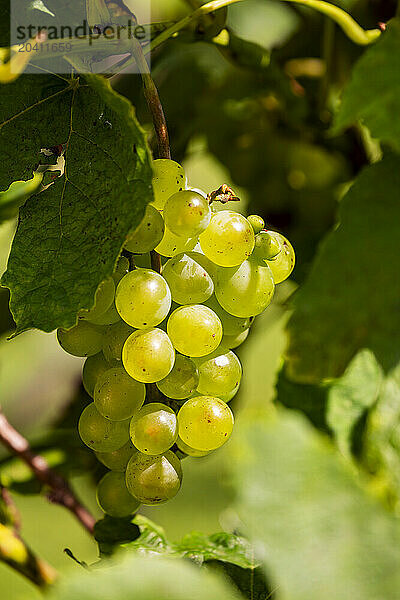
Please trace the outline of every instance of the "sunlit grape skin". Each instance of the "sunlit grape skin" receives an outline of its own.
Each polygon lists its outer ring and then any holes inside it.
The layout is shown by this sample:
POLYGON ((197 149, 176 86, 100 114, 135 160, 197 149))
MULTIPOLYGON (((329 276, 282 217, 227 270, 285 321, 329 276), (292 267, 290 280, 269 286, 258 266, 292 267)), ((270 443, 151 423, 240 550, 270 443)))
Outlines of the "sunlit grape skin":
POLYGON ((215 288, 215 295, 220 305, 228 312, 238 317, 248 317, 260 314, 271 302, 274 292, 275 286, 271 270, 264 261, 258 261, 252 258, 244 262, 238 267, 218 270, 215 288))
POLYGON ((105 332, 103 346, 103 353, 106 359, 111 363, 121 363, 122 359, 122 349, 126 340, 135 330, 135 329, 120 319, 118 323, 108 326, 105 332))
POLYGON ((126 485, 131 494, 135 497, 142 503, 146 505, 151 505, 163 503, 172 498, 177 494, 180 488, 182 479, 182 469, 179 460, 173 452, 168 451, 163 454, 158 456, 147 455, 139 452, 132 457, 127 465, 126 474, 126 485))
POLYGON ((146 389, 144 384, 134 380, 126 372, 122 367, 108 369, 97 380, 94 391, 94 402, 97 409, 102 416, 113 421, 123 421, 130 418, 140 409, 144 402, 146 394, 146 389))
POLYGON ((211 215, 211 211, 208 200, 193 190, 187 190, 177 193, 170 197, 165 204, 163 214, 166 225, 171 232, 178 236, 195 237, 205 230, 210 221, 211 215))
POLYGON ((82 374, 82 379, 84 387, 87 393, 91 396, 93 396, 95 384, 99 376, 103 374, 107 370, 110 368, 110 365, 105 358, 102 352, 87 358, 84 364, 82 374))
POLYGON ((130 439, 129 441, 120 448, 111 452, 96 452, 96 456, 99 461, 110 470, 120 472, 125 472, 128 463, 130 459, 137 450, 132 443, 130 439))
POLYGON ((250 256, 253 250, 255 241, 254 231, 250 224, 245 217, 238 213, 231 211, 220 211, 212 216, 211 220, 207 228, 199 237, 201 247, 205 255, 212 261, 219 266, 228 267, 238 266, 250 256))
POLYGON ((216 267, 203 255, 197 252, 180 253, 166 262, 163 269, 163 276, 168 283, 173 301, 179 304, 195 304, 204 302, 211 296, 214 290, 213 276, 216 276, 216 267))
POLYGON ((104 476, 97 485, 96 495, 99 506, 105 513, 113 517, 120 518, 128 516, 134 513, 140 507, 140 502, 130 494, 126 486, 125 477, 124 473, 114 472, 111 471, 104 476))
POLYGON ((210 299, 203 303, 213 310, 221 320, 224 335, 233 336, 239 335, 245 331, 248 330, 252 323, 254 317, 237 317, 223 309, 214 294, 210 299))
POLYGON ((165 230, 163 218, 155 207, 151 205, 148 205, 144 216, 140 224, 134 231, 130 233, 125 244, 125 248, 132 253, 140 254, 152 251, 161 241, 165 230))
POLYGON ((164 453, 172 447, 176 440, 178 433, 176 416, 173 410, 164 404, 160 403, 149 403, 139 410, 134 416, 131 421, 130 428, 130 436, 133 443, 140 452, 151 455, 158 455, 164 453))
POLYGON ((191 357, 197 357, 204 356, 214 351, 218 346, 222 338, 222 328, 221 321, 213 311, 207 307, 202 305, 201 304, 181 306, 172 313, 167 322, 167 331, 176 350, 182 354, 191 357))
POLYGON ((178 415, 179 436, 183 442, 192 448, 203 451, 208 451, 216 449, 223 445, 229 438, 232 432, 234 421, 232 412, 226 403, 222 400, 218 398, 209 396, 198 396, 188 400, 180 409, 178 415))
POLYGON ((223 353, 217 350, 212 354, 201 359, 196 359, 196 363, 199 371, 199 382, 196 390, 201 394, 218 397, 222 395, 230 394, 233 390, 238 388, 241 380, 242 372, 241 364, 238 358, 234 353, 230 351, 223 353))
POLYGON ((295 253, 293 248, 289 241, 283 236, 277 232, 269 231, 269 234, 275 238, 279 242, 281 249, 280 253, 272 260, 266 261, 271 270, 276 285, 284 281, 289 277, 293 270, 295 265, 295 253))
POLYGON ((135 269, 124 277, 118 285, 116 295, 116 307, 122 319, 131 326, 138 329, 150 328, 155 326, 162 322, 169 312, 171 304, 171 294, 168 285, 163 277, 159 274, 149 269, 135 269))
POLYGON ((178 437, 176 443, 180 451, 186 454, 191 457, 196 457, 194 458, 202 457, 207 455, 211 452, 209 451, 203 451, 192 448, 186 444, 178 437))
POLYGON ((251 330, 247 329, 236 335, 224 335, 221 342, 221 346, 229 349, 233 349, 238 347, 245 342, 251 330))
POLYGON ((164 233, 164 235, 160 243, 156 246, 155 251, 161 255, 167 257, 172 257, 176 255, 184 252, 188 252, 194 249, 197 243, 197 238, 195 237, 177 236, 174 234, 166 227, 164 233))
POLYGON ((185 189, 186 185, 186 177, 183 167, 174 161, 167 159, 158 159, 153 161, 153 181, 154 200, 152 203, 157 209, 162 210, 169 197, 176 193, 185 189))
POLYGON ((103 329, 100 327, 84 320, 80 320, 77 325, 68 330, 60 329, 57 332, 57 336, 59 344, 66 352, 75 356, 83 357, 92 356, 101 351, 103 343, 103 329))
POLYGON ((160 329, 156 328, 145 330, 139 330, 130 335, 124 345, 122 355, 122 361, 125 369, 129 375, 138 381, 145 383, 155 383, 163 379, 169 374, 173 367, 175 358, 175 353, 174 348, 167 334, 160 329))
POLYGON ((111 452, 120 448, 129 440, 129 420, 116 422, 111 421, 103 417, 98 411, 92 402, 82 412, 78 425, 79 434, 83 442, 90 448, 95 451, 102 452, 111 452))
POLYGON ((166 378, 156 383, 158 388, 163 394, 169 398, 182 400, 190 397, 197 387, 198 381, 198 371, 194 362, 188 357, 177 353, 175 357, 175 363, 173 368, 166 378))

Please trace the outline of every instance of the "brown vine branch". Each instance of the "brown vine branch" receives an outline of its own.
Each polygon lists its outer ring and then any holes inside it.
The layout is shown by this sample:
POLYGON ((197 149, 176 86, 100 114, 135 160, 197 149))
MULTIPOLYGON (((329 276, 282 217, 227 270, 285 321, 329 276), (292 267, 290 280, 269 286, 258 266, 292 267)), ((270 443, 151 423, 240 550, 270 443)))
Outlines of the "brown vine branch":
POLYGON ((41 456, 34 453, 30 447, 28 441, 17 431, 12 426, 8 421, 3 413, 0 411, 0 442, 4 445, 15 455, 25 462, 32 471, 38 480, 50 489, 47 496, 51 502, 66 507, 86 529, 92 534, 94 529, 95 519, 85 507, 79 501, 65 479, 50 468, 45 459, 41 456))
POLYGON ((57 572, 45 561, 36 556, 19 535, 12 529, 0 523, 0 560, 25 577, 40 588, 45 588, 53 584, 58 577, 57 572))

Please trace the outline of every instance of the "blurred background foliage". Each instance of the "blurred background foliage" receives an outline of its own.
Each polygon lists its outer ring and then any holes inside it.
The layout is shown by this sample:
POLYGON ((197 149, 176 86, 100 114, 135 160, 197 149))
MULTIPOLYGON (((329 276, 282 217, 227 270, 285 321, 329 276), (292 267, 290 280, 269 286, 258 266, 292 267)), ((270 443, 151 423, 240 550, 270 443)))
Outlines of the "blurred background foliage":
MULTIPOLYGON (((223 183, 231 184, 241 198, 240 210, 262 215, 268 225, 285 233, 296 249, 297 265, 291 280, 280 286, 271 307, 255 322, 250 338, 237 352, 245 367, 242 386, 232 405, 238 415, 238 431, 246 431, 248 417, 269 406, 272 421, 274 401, 303 412, 309 422, 300 424, 292 416, 274 429, 265 443, 257 468, 266 457, 288 450, 292 434, 304 452, 304 463, 308 468, 309 451, 324 456, 303 440, 308 426, 330 436, 343 456, 369 476, 365 485, 386 507, 397 512, 400 489, 400 395, 398 367, 387 370, 370 350, 353 339, 338 341, 345 346, 356 341, 335 372, 310 375, 302 379, 294 359, 284 365, 284 353, 287 346, 287 324, 293 309, 292 297, 300 285, 299 304, 314 294, 310 272, 316 255, 321 278, 325 267, 324 256, 335 251, 335 229, 339 205, 350 184, 365 166, 381 157, 381 148, 360 124, 332 134, 332 120, 344 85, 349 81, 351 69, 364 50, 350 43, 337 27, 314 11, 275 1, 249 0, 229 9, 227 22, 229 34, 194 30, 162 46, 153 56, 152 69, 168 121, 174 159, 183 162, 191 185, 209 192, 223 183), (305 281, 311 286, 308 293, 302 287, 305 281)), ((76 430, 77 417, 87 398, 80 385, 81 360, 65 355, 58 346, 54 335, 34 331, 7 342, 14 323, 8 309, 8 291, 0 289, 0 403, 11 422, 62 472, 66 474, 95 514, 100 516, 94 502, 94 484, 104 471, 79 441, 76 430)), ((233 531, 242 527, 240 511, 233 510, 233 483, 229 464, 239 459, 234 437, 221 451, 207 458, 185 460, 185 479, 181 493, 165 505, 139 511, 165 528, 169 539, 178 540, 189 531, 233 531)), ((27 470, 1 450, 1 480, 10 487, 23 519, 23 535, 33 549, 62 571, 77 568, 62 551, 68 546, 81 561, 94 562, 97 546, 66 512, 35 494, 39 489, 27 470)), ((397 2, 390 0, 338 0, 333 3, 348 9, 366 29, 393 17, 397 2)), ((128 75, 117 78, 114 88, 131 99, 152 143, 151 124, 137 75, 128 75)), ((0 564, 0 596, 12 600, 41 597, 31 585, 0 564)), ((182 0, 152 0, 153 21, 174 20, 187 13, 190 3, 182 0)), ((336 478, 344 494, 352 487, 328 458, 309 465, 319 475, 328 467, 327 489, 336 478)), ((0 270, 4 271, 16 222, 0 225, 0 270)), ((324 347, 317 347, 321 355, 307 354, 307 343, 301 358, 313 364, 325 360, 324 347)), ((265 486, 279 485, 279 476, 271 469, 265 471, 265 486)), ((282 478, 281 499, 292 492, 289 475, 282 478)), ((356 245, 361 255, 369 245, 364 233, 356 245)), ((340 267, 352 259, 348 247, 340 254, 340 267)), ((278 549, 271 560, 278 574, 282 564, 278 549)), ((291 340, 305 332, 290 321, 291 340)), ((370 238, 380 260, 380 237, 370 238)), ((248 509, 252 502, 242 490, 241 503, 248 509)), ((292 474, 284 459, 275 467, 292 474)), ((249 468, 248 487, 259 473, 249 468)), ((277 531, 266 532, 279 548, 277 531)), ((359 499, 357 490, 352 497, 354 515, 359 499)), ((287 506, 288 513, 294 521, 300 514, 287 506)), ((352 236, 357 237, 357 215, 352 224, 352 236)), ((286 590, 291 597, 293 579, 289 576, 286 590)), ((314 598, 305 585, 303 597, 314 598)), ((337 290, 329 288, 327 294, 333 297, 337 290)), ((306 516, 313 519, 311 503, 306 516)), ((365 514, 372 510, 366 500, 365 514)), ((364 278, 369 265, 362 265, 364 278)), ((387 173, 397 167, 394 161, 387 173)))

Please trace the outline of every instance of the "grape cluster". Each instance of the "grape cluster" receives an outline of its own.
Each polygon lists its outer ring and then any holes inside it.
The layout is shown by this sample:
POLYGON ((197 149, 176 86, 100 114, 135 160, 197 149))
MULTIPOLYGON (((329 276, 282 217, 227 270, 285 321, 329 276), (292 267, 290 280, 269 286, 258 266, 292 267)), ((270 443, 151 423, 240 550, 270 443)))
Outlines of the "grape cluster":
POLYGON ((134 513, 140 504, 157 504, 174 497, 180 488, 182 479, 181 459, 187 456, 202 457, 222 446, 232 434, 234 417, 228 404, 238 390, 242 374, 241 362, 232 350, 246 339, 254 317, 264 311, 271 301, 275 286, 289 276, 294 266, 294 249, 281 234, 265 230, 262 218, 254 215, 247 218, 231 210, 215 211, 206 194, 187 188, 184 169, 173 160, 154 160, 154 202, 148 206, 141 224, 129 235, 113 276, 103 282, 97 290, 94 307, 79 314, 78 324, 71 329, 58 331, 58 340, 63 349, 73 355, 88 357, 83 368, 83 385, 94 401, 82 411, 78 428, 83 441, 110 471, 101 479, 97 489, 98 502, 103 511, 117 518, 134 513), (162 258, 161 274, 151 269, 150 254, 154 249, 162 258))

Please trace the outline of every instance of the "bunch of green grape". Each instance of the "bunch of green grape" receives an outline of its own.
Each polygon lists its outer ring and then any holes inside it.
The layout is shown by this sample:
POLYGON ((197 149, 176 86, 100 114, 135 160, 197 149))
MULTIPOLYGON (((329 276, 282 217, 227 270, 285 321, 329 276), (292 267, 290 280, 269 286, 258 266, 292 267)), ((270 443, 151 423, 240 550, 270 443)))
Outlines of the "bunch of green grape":
POLYGON ((87 357, 83 369, 83 385, 93 400, 82 412, 78 426, 80 437, 109 471, 98 484, 97 497, 102 510, 113 517, 124 517, 134 513, 140 504, 153 505, 172 499, 180 489, 182 478, 181 460, 186 456, 202 457, 226 444, 233 430, 234 418, 228 403, 238 391, 242 375, 242 365, 233 350, 246 339, 255 316, 263 312, 271 302, 276 284, 285 280, 293 270, 295 259, 293 248, 281 234, 264 229, 264 221, 256 214, 247 218, 234 211, 223 209, 216 211, 205 194, 187 187, 184 169, 173 160, 154 160, 154 201, 147 208, 142 222, 128 237, 113 275, 98 287, 93 308, 80 312, 77 325, 70 330, 58 330, 58 340, 64 350, 75 356, 87 357), (151 269, 150 256, 153 251, 161 256, 161 274, 151 269))

